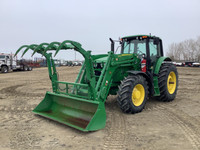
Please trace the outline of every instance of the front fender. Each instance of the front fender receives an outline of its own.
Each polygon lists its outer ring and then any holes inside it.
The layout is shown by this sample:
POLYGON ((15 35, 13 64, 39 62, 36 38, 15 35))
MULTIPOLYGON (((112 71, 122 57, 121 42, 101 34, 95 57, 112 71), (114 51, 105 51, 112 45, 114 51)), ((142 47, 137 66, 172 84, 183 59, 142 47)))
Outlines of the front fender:
POLYGON ((142 75, 147 81, 149 86, 150 92, 151 95, 153 93, 152 88, 153 90, 153 84, 152 83, 153 81, 150 76, 145 73, 141 71, 137 71, 131 70, 126 72, 130 73, 128 74, 135 75, 142 75))
POLYGON ((150 79, 150 77, 145 73, 141 71, 137 71, 131 70, 126 72, 130 73, 128 74, 137 75, 141 75, 148 79, 150 79))

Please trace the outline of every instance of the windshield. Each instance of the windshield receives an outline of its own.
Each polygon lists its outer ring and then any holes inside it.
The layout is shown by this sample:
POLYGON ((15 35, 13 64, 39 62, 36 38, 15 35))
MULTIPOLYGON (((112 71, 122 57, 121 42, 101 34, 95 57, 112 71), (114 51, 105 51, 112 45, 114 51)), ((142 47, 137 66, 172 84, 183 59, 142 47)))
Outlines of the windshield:
POLYGON ((126 41, 124 41, 122 48, 122 54, 128 54, 135 53, 140 55, 145 54, 146 54, 146 39, 141 40, 135 39, 134 40, 126 41))
POLYGON ((5 59, 5 55, 0 55, 0 59, 5 59))

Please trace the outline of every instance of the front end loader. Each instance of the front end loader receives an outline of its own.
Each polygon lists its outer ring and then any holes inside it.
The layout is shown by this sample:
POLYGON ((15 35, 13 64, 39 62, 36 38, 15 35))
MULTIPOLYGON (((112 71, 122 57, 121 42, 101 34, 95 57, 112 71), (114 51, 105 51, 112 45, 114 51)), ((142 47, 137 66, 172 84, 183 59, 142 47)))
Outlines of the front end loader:
POLYGON ((54 120, 80 130, 85 131, 92 131, 101 129, 105 127, 106 119, 105 102, 109 94, 118 95, 117 100, 122 111, 128 113, 136 113, 142 111, 149 96, 154 96, 163 101, 170 101, 174 99, 177 91, 178 81, 178 76, 176 68, 172 66, 171 59, 167 57, 163 57, 162 42, 160 38, 151 36, 137 35, 138 36, 123 37, 120 42, 122 46, 121 54, 114 54, 114 41, 111 39, 112 44, 111 49, 107 54, 91 55, 91 51, 87 51, 83 49, 80 43, 68 40, 61 42, 43 43, 39 44, 25 45, 21 47, 16 51, 16 56, 23 48, 24 50, 22 57, 29 49, 33 50, 33 54, 38 53, 42 55, 46 58, 48 67, 49 77, 52 83, 52 92, 47 91, 45 97, 41 102, 33 111, 34 113, 54 120), (58 76, 51 51, 55 51, 55 55, 61 50, 67 50, 72 49, 82 54, 85 60, 76 79, 75 83, 71 83, 62 81, 58 81, 58 76), (146 59, 145 70, 142 69, 143 65, 141 63, 141 59, 146 59), (156 56, 151 55, 151 48, 156 51, 156 56), (156 47, 150 46, 151 41, 156 47))

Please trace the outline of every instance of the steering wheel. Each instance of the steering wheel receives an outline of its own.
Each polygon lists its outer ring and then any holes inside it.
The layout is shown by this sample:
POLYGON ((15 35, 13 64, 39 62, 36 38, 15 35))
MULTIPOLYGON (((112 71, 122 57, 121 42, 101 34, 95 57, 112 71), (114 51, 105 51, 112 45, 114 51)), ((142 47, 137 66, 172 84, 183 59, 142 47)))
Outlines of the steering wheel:
POLYGON ((138 57, 141 58, 142 58, 142 56, 144 53, 142 51, 138 50, 137 51, 138 57))

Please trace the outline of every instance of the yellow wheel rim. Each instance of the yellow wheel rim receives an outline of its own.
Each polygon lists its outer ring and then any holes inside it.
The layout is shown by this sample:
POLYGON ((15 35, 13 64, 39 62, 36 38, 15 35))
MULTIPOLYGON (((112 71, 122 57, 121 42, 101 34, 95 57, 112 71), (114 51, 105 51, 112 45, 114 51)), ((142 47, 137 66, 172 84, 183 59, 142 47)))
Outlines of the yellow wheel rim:
POLYGON ((168 77, 167 84, 168 91, 171 95, 172 94, 175 92, 176 88, 176 75, 173 71, 171 72, 170 72, 168 77))
POLYGON ((139 106, 143 103, 145 95, 145 90, 142 84, 138 84, 133 88, 132 95, 132 101, 135 106, 139 106))

